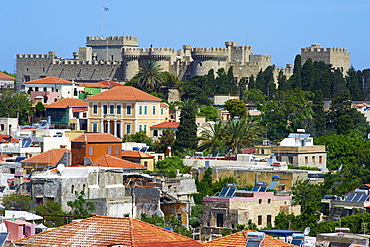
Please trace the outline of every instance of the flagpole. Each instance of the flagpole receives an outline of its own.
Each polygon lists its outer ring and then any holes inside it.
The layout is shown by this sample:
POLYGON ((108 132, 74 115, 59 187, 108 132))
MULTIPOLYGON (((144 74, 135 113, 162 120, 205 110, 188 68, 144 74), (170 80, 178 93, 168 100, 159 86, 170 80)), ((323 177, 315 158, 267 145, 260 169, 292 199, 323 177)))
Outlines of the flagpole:
POLYGON ((104 37, 104 13, 105 9, 104 11, 104 6, 102 6, 102 31, 101 36, 104 37))

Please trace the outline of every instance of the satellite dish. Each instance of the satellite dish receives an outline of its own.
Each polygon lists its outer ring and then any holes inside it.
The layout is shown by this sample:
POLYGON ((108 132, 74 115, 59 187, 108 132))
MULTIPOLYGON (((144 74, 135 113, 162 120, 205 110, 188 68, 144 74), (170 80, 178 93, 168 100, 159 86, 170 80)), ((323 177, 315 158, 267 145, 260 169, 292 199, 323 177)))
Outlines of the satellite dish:
POLYGON ((304 235, 308 235, 310 232, 310 227, 306 227, 303 233, 304 235))
POLYGON ((65 165, 61 163, 57 165, 57 169, 59 172, 63 172, 65 169, 65 165))

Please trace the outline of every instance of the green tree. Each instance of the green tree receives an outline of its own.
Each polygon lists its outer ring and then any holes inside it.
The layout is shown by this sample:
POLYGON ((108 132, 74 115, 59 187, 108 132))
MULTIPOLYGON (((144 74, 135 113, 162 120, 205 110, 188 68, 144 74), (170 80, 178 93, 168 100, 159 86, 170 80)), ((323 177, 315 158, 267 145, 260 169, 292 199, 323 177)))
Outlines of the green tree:
POLYGON ((69 214, 76 217, 88 217, 92 216, 91 211, 95 211, 96 209, 96 207, 94 203, 85 199, 85 195, 84 191, 80 191, 80 192, 75 191, 75 193, 77 197, 74 201, 68 201, 67 204, 70 208, 71 206, 71 212, 70 210, 69 214))
POLYGON ((297 54, 294 61, 293 74, 289 79, 289 83, 291 84, 293 89, 302 89, 302 81, 301 77, 302 69, 302 62, 301 55, 297 54))
POLYGON ((180 220, 174 215, 161 217, 155 214, 151 216, 146 215, 148 214, 143 213, 142 215, 141 213, 141 220, 148 223, 161 227, 172 228, 174 232, 189 237, 193 236, 192 235, 192 233, 189 229, 188 231, 184 225, 183 227, 181 220, 180 220))
POLYGON ((174 147, 174 151, 178 152, 183 153, 188 149, 195 149, 197 146, 197 126, 195 120, 195 116, 196 106, 194 102, 195 101, 187 100, 183 104, 181 109, 180 118, 180 123, 178 129, 176 133, 176 139, 173 146, 174 147))
POLYGON ((141 130, 143 131, 136 132, 135 134, 127 135, 123 136, 122 140, 124 141, 122 142, 130 142, 145 143, 149 148, 153 148, 153 142, 152 138, 148 137, 145 130, 141 130))
POLYGON ((185 166, 183 162, 180 158, 176 156, 171 156, 173 157, 166 157, 165 159, 157 161, 155 164, 155 167, 154 172, 159 173, 165 174, 169 177, 176 177, 177 173, 177 171, 181 173, 189 173, 190 167, 185 166))
POLYGON ((292 89, 290 83, 288 83, 288 81, 282 70, 280 70, 278 76, 278 90, 283 90, 283 91, 287 90, 292 89))
POLYGON ((208 86, 211 75, 206 75, 208 76, 195 76, 186 81, 181 84, 180 90, 182 93, 182 99, 185 100, 192 100, 196 103, 200 105, 211 105, 212 102, 208 99, 208 95, 214 93, 214 87, 208 86))
POLYGON ((45 107, 43 103, 42 102, 38 102, 35 107, 36 112, 36 116, 39 117, 43 116, 43 114, 45 111, 45 107))
POLYGON ((139 72, 137 76, 137 84, 139 88, 140 89, 147 92, 159 91, 160 87, 163 83, 163 79, 160 66, 154 61, 149 61, 141 67, 139 72))
POLYGON ((0 117, 5 117, 16 118, 18 117, 19 124, 23 125, 28 123, 27 122, 27 118, 32 111, 31 112, 32 103, 30 99, 28 94, 24 92, 16 92, 15 90, 11 89, 3 89, 2 94, 2 99, 0 102, 0 117))
POLYGON ((239 153, 241 150, 241 148, 254 146, 255 142, 261 140, 264 129, 260 122, 254 118, 248 116, 248 118, 229 120, 226 127, 225 137, 225 141, 227 148, 234 153, 239 153))
POLYGON ((359 71, 356 72, 352 66, 347 72, 346 81, 349 91, 350 89, 351 99, 354 100, 359 101, 364 100, 364 87, 362 78, 362 73, 363 72, 359 71))
POLYGON ((62 208, 61 204, 55 201, 51 200, 47 200, 44 204, 40 204, 35 207, 35 213, 38 215, 44 216, 44 225, 48 227, 58 227, 63 225, 67 223, 66 222, 65 217, 57 217, 60 216, 66 216, 67 214, 62 209, 62 208), (46 216, 45 218, 45 215, 55 215, 53 216, 46 216))
POLYGON ((159 153, 165 153, 167 152, 167 148, 170 147, 172 148, 173 145, 175 140, 175 131, 172 129, 166 128, 168 129, 163 130, 163 131, 162 135, 158 138, 158 141, 155 141, 154 146, 154 150, 159 153))
POLYGON ((5 209, 8 210, 31 211, 30 210, 34 207, 35 201, 30 198, 29 196, 16 194, 12 194, 10 195, 5 195, 3 198, 2 203, 5 209))
POLYGON ((198 149, 203 150, 214 153, 220 153, 218 152, 224 153, 225 151, 226 143, 225 145, 226 127, 226 123, 223 121, 219 121, 212 125, 211 124, 209 128, 203 128, 200 139, 203 140, 203 141, 198 149))
POLYGON ((206 121, 215 121, 219 118, 218 113, 215 107, 211 106, 205 106, 200 108, 200 112, 196 115, 200 116, 204 116, 206 117, 206 121))
POLYGON ((224 103, 223 108, 228 111, 229 111, 231 118, 232 119, 236 118, 234 117, 245 118, 247 115, 247 109, 245 104, 242 100, 234 99, 229 99, 224 103))

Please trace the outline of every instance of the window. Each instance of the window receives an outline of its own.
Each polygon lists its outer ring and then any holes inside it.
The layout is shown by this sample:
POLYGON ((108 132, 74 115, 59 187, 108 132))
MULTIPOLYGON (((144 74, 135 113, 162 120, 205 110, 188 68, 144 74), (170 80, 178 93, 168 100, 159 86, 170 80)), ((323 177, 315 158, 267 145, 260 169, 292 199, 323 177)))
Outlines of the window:
POLYGON ((143 125, 139 124, 139 132, 142 131, 142 126, 143 125))
POLYGON ((115 146, 115 154, 118 155, 119 153, 119 146, 117 146, 119 145, 115 146))
POLYGON ((270 204, 271 203, 271 199, 268 199, 268 204, 270 204))
POLYGON ((46 92, 47 92, 47 87, 43 87, 43 91, 46 92))
POLYGON ((293 156, 288 156, 288 162, 289 164, 293 164, 293 156))
POLYGON ((156 106, 152 106, 152 114, 155 115, 156 115, 156 106))
POLYGON ((162 108, 160 109, 161 113, 159 114, 164 115, 164 108, 162 108))
POLYGON ((224 214, 220 213, 217 213, 216 218, 216 223, 217 225, 215 226, 220 227, 224 227, 224 214))
POLYGON ((262 199, 259 199, 259 204, 262 204, 262 199))
POLYGON ((271 220, 271 215, 267 215, 267 224, 271 224, 272 223, 271 220))
POLYGON ((126 108, 126 115, 131 115, 131 111, 132 107, 131 105, 127 105, 126 108))
POLYGON ((323 157, 321 156, 319 156, 319 162, 320 164, 323 163, 323 157))
POLYGON ((308 164, 308 156, 305 156, 305 164, 308 164))
POLYGON ((145 105, 144 108, 144 115, 148 115, 148 106, 145 105))
POLYGON ((110 106, 110 114, 114 114, 114 105, 110 105, 109 108, 110 106))
POLYGON ((139 115, 142 115, 143 113, 143 106, 139 106, 139 115))
POLYGON ((93 146, 89 146, 89 155, 92 156, 93 154, 93 146))
POLYGON ((145 123, 143 126, 143 130, 146 131, 147 129, 147 125, 145 123))
POLYGON ((258 218, 258 225, 262 225, 262 215, 259 215, 258 218))
POLYGON ((112 146, 108 146, 108 154, 111 155, 112 155, 112 146))
POLYGON ((108 114, 108 106, 107 105, 103 105, 103 114, 108 114))
POLYGON ((39 91, 39 88, 37 87, 35 87, 35 91, 39 91))
MULTIPOLYGON (((24 76, 24 82, 26 82, 30 81, 30 76, 24 76)), ((27 71, 28 71, 28 70, 27 69, 27 71)))
POLYGON ((315 156, 312 156, 312 164, 315 164, 315 156))
POLYGON ((126 134, 131 134, 131 124, 127 124, 126 127, 126 134))
POLYGON ((72 185, 71 188, 71 192, 73 195, 74 191, 74 185, 72 185))
POLYGON ((3 131, 5 130, 5 128, 4 124, 1 124, 0 126, 0 130, 3 131))
POLYGON ((265 149, 263 147, 261 150, 261 154, 265 154, 265 149))
POLYGON ((118 112, 116 112, 119 116, 121 113, 121 105, 117 105, 116 111, 118 112))
POLYGON ((148 162, 146 161, 144 161, 144 166, 147 167, 148 167, 148 162))
POLYGON ((85 192, 86 186, 84 183, 83 186, 82 190, 85 192))
POLYGON ((93 122, 92 125, 92 132, 98 132, 98 123, 97 122, 93 122))
POLYGON ((154 130, 153 132, 153 136, 156 137, 158 137, 158 130, 154 130))

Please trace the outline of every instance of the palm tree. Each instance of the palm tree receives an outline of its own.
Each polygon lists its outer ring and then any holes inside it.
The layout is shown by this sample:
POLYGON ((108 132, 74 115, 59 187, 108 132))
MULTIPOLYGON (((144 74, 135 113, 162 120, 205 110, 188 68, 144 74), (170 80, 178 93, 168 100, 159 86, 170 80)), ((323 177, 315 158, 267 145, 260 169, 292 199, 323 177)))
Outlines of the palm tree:
POLYGON ((145 91, 150 91, 150 92, 154 91, 158 91, 160 86, 163 82, 163 79, 161 73, 161 69, 159 65, 154 61, 148 61, 146 64, 141 67, 139 72, 137 76, 138 81, 137 82, 138 87, 142 90, 145 91))
POLYGON ((220 151, 224 151, 224 147, 225 147, 224 141, 226 133, 226 125, 224 121, 219 121, 212 125, 208 128, 203 128, 200 139, 204 141, 200 146, 199 149, 211 152, 220 151))
POLYGON ((240 152, 241 148, 245 147, 249 147, 254 145, 256 141, 261 140, 264 129, 262 125, 254 118, 249 117, 247 118, 237 119, 231 120, 227 123, 225 139, 226 144, 229 149, 234 153, 240 152))

